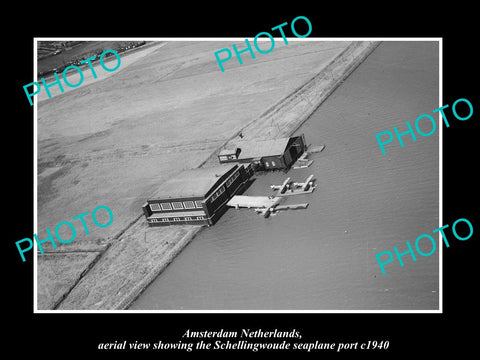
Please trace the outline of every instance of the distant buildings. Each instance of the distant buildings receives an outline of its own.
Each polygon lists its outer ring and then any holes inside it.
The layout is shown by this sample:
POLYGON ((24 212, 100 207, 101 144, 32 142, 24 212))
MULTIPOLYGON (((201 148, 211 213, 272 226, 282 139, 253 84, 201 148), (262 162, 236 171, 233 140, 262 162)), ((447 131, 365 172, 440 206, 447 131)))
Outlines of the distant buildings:
POLYGON ((249 178, 254 174, 250 164, 241 165, 231 164, 208 168, 199 168, 185 171, 162 184, 161 189, 142 207, 149 226, 160 226, 180 224, 203 225, 212 226, 227 209, 226 203, 236 194, 243 191, 249 178))
MULTIPOLYGON (((97 56, 98 57, 106 50, 100 41, 97 47, 85 46, 83 50, 72 51, 72 48, 81 48, 84 43, 88 43, 88 41, 38 41, 37 46, 37 61, 39 61, 38 66, 37 76, 40 77, 51 75, 55 72, 60 72, 69 66, 73 65, 78 66, 85 66, 81 62, 93 56, 97 56), (40 60, 59 54, 63 52, 62 56, 54 60, 44 62, 40 60)), ((145 45, 147 41, 130 41, 132 42, 119 41, 112 49, 119 53, 145 45)), ((107 58, 113 55, 112 53, 108 52, 104 56, 107 58)), ((93 60, 94 64, 98 59, 98 58, 93 60)))

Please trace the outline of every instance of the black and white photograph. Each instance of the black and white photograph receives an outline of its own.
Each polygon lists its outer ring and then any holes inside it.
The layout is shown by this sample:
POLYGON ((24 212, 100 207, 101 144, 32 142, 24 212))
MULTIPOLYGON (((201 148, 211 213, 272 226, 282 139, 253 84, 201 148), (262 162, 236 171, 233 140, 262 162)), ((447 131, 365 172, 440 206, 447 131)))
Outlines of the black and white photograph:
MULTIPOLYGON (((43 310, 439 310, 439 250, 427 257, 414 252, 397 257, 394 246, 403 254, 418 236, 439 228, 439 132, 429 119, 414 119, 439 107, 440 59, 441 42, 437 39, 354 41, 299 38, 273 38, 267 39, 221 41, 195 40, 80 41, 38 40, 38 69, 50 93, 42 87, 37 97, 37 163, 38 239, 48 238, 45 227, 50 226, 53 239, 45 242, 37 255, 37 308, 43 310), (105 205, 111 212, 111 225, 102 229, 94 224, 93 209, 105 205), (223 73, 213 54, 220 50, 233 58, 223 63, 223 73), (54 72, 63 74, 58 83, 82 83, 73 89, 55 84, 54 72), (387 264, 389 254, 375 258, 385 250, 396 256, 387 264), (115 56, 101 56, 110 49, 116 52, 115 56), (256 50, 272 49, 267 55, 256 50)), ((99 208, 94 217, 103 226, 109 219, 109 212, 99 208)), ((417 246, 428 253, 433 245, 424 240, 417 246)))
POLYGON ((458 28, 448 23, 421 26, 420 10, 390 16, 360 15, 353 21, 333 12, 306 6, 304 10, 277 11, 264 14, 247 11, 241 16, 209 16, 190 21, 177 14, 162 12, 154 22, 138 19, 84 20, 96 26, 26 26, 25 32, 7 43, 18 62, 9 62, 7 106, 17 111, 6 146, 5 178, 11 205, 6 243, 11 276, 12 309, 19 319, 7 319, 13 335, 26 326, 38 333, 70 333, 69 338, 53 346, 38 338, 31 341, 40 354, 153 357, 239 353, 248 356, 371 356, 441 354, 444 347, 467 355, 475 346, 464 324, 474 311, 478 212, 474 206, 477 98, 472 88, 478 73, 467 14, 458 28))

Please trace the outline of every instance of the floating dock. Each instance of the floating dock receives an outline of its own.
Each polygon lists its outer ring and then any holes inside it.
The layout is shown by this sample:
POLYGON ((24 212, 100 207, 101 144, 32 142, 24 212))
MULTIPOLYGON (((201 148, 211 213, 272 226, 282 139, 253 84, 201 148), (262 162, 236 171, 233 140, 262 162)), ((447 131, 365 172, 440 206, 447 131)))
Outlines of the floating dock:
POLYGON ((325 149, 326 145, 314 146, 309 145, 306 152, 309 153, 317 153, 323 151, 325 149))
POLYGON ((284 181, 282 185, 270 185, 270 188, 276 191, 275 196, 282 197, 286 196, 307 194, 312 193, 316 187, 315 182, 314 175, 312 174, 303 182, 291 182, 289 177, 284 181))
POLYGON ((310 160, 306 157, 308 157, 308 151, 305 151, 297 160, 293 165, 292 167, 293 169, 306 168, 310 166, 313 162, 313 160, 310 160))

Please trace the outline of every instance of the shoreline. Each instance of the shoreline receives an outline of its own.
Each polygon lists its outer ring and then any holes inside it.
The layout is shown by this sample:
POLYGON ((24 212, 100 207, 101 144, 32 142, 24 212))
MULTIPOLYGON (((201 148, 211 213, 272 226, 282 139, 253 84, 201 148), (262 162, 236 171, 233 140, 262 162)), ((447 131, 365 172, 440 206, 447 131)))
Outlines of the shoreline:
MULTIPOLYGON (((110 246, 98 255, 94 265, 90 266, 81 274, 79 279, 56 305, 53 309, 73 309, 122 310, 127 309, 143 291, 191 241, 204 228, 196 226, 171 226, 160 233, 151 230, 145 222, 143 216, 139 216, 117 234, 110 246)), ((290 135, 304 123, 315 110, 372 51, 378 46, 380 42, 353 42, 316 75, 265 111, 262 115, 245 126, 217 148, 207 159, 201 162, 198 167, 205 167, 217 164, 216 156, 219 151, 234 141, 241 131, 249 138, 259 138, 258 133, 271 138, 290 135)))

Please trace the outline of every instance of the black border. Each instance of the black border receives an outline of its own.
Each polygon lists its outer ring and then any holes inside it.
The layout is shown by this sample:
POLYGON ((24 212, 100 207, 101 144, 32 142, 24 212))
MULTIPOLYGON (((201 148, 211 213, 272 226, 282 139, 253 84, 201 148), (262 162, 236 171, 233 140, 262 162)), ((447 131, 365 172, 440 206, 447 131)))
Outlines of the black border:
MULTIPOLYGON (((305 339, 337 342, 377 340, 390 340, 390 347, 386 351, 364 353, 369 356, 407 355, 411 356, 436 355, 451 351, 460 355, 475 350, 475 324, 472 316, 475 312, 476 296, 475 258, 478 252, 478 210, 472 205, 475 184, 477 119, 480 111, 475 80, 479 78, 476 52, 474 7, 460 3, 451 5, 448 10, 441 6, 424 10, 407 4, 383 4, 384 8, 371 9, 369 4, 341 5, 335 8, 323 4, 294 9, 285 4, 275 3, 264 13, 255 5, 225 3, 217 5, 198 4, 199 9, 190 9, 191 5, 183 4, 184 9, 176 11, 151 2, 119 13, 106 6, 105 10, 91 4, 69 9, 61 6, 20 11, 15 15, 19 30, 12 37, 12 28, 5 30, 8 53, 2 60, 7 75, 6 106, 11 110, 5 120, 6 138, 3 142, 5 191, 9 196, 7 203, 7 233, 5 238, 7 265, 4 272, 7 283, 4 294, 7 305, 4 309, 8 318, 6 344, 13 349, 32 349, 36 355, 65 356, 95 354, 98 342, 120 340, 159 341, 178 341, 185 330, 256 329, 300 330, 305 339), (474 225, 474 235, 468 242, 453 241, 451 248, 443 248, 443 314, 33 314, 33 259, 30 254, 24 264, 19 257, 13 241, 32 236, 33 229, 33 110, 26 101, 22 86, 33 80, 33 38, 50 36, 153 37, 252 37, 260 32, 300 15, 308 17, 313 25, 312 37, 443 37, 443 104, 451 104, 458 98, 468 98, 474 106, 474 116, 466 122, 452 121, 450 128, 443 128, 443 223, 451 225, 457 218, 468 218, 474 225)), ((138 355, 171 356, 174 353, 146 352, 138 355)), ((312 357, 338 355, 330 352, 311 352, 312 357)), ((115 357, 132 354, 111 351, 102 355, 115 357)), ((354 351, 340 355, 365 355, 354 351)), ((265 352, 244 354, 265 356, 265 352)))

